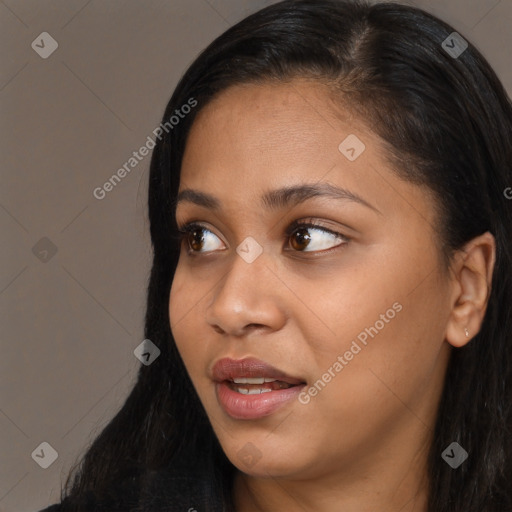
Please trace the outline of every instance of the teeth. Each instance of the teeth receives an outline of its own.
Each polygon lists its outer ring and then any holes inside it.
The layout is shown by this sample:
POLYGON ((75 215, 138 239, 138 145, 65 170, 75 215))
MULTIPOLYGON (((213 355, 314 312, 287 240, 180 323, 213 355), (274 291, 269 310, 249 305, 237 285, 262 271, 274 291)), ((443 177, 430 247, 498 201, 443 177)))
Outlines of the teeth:
POLYGON ((261 389, 263 388, 257 389, 252 389, 240 388, 236 388, 236 391, 242 394, 260 394, 268 392, 271 392, 271 389, 261 389))
POLYGON ((262 384, 265 382, 272 382, 276 381, 276 379, 260 377, 256 378, 237 378, 233 379, 233 382, 237 384, 262 384))

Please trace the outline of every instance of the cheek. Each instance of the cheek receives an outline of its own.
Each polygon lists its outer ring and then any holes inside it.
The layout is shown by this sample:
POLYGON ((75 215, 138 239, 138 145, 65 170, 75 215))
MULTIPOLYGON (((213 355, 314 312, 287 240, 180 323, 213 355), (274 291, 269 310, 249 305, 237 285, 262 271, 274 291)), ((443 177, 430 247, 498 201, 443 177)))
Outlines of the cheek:
POLYGON ((184 294, 185 284, 177 268, 173 281, 171 285, 169 301, 169 313, 171 328, 174 334, 174 330, 184 316, 185 309, 184 308, 187 298, 184 294))
POLYGON ((436 368, 439 353, 443 344, 443 334, 449 311, 445 284, 437 272, 435 255, 427 253, 412 255, 397 251, 370 264, 354 268, 340 279, 325 285, 327 292, 317 297, 315 308, 323 322, 315 320, 309 327, 303 326, 304 332, 308 331, 309 346, 316 368, 314 378, 329 381, 327 393, 321 392, 326 400, 334 400, 344 410, 348 403, 357 410, 368 406, 381 408, 384 404, 397 399, 392 393, 404 394, 404 399, 414 396, 418 389, 427 385, 427 381, 436 368), (318 336, 318 325, 326 335, 318 336))
MULTIPOLYGON (((315 355, 318 368, 326 368, 335 361, 337 356, 351 350, 353 341, 358 341, 363 350, 373 340, 373 344, 383 344, 382 338, 386 338, 393 325, 404 322, 404 306, 408 300, 407 293, 409 280, 403 271, 399 274, 383 267, 382 263, 378 266, 372 263, 350 267, 350 272, 342 272, 336 277, 332 276, 322 282, 311 285, 311 293, 306 294, 312 313, 296 317, 301 323, 301 330, 306 333, 309 346, 315 355), (321 293, 315 293, 314 288, 321 289, 321 293)), ((390 342, 398 338, 390 336, 390 342)))
MULTIPOLYGON (((200 286, 200 282, 182 265, 178 264, 173 280, 170 291, 169 304, 169 313, 171 329, 176 338, 180 338, 182 338, 181 334, 186 334, 185 327, 194 318, 197 324, 198 307, 201 308, 201 301, 204 297, 207 290, 205 287, 200 286)), ((175 341, 179 343, 178 339, 175 341)))
POLYGON ((209 383, 206 374, 206 363, 212 359, 208 351, 210 347, 206 334, 206 323, 204 311, 204 304, 211 286, 200 286, 189 276, 178 267, 170 290, 169 309, 169 314, 171 331, 177 347, 186 369, 194 385, 199 393, 205 382, 209 383))
POLYGON ((169 303, 169 314, 171 331, 173 335, 178 350, 183 359, 188 371, 190 363, 194 360, 190 357, 194 352, 194 340, 198 339, 197 332, 194 332, 192 319, 195 317, 198 300, 196 288, 190 286, 183 274, 177 270, 171 287, 169 303))
POLYGON ((322 381, 331 380, 314 399, 318 408, 326 411, 331 416, 332 424, 341 425, 350 417, 350 424, 345 431, 348 437, 357 433, 372 431, 392 422, 396 418, 411 411, 418 417, 428 420, 444 368, 442 318, 443 312, 436 302, 439 293, 436 289, 436 283, 434 279, 425 283, 411 295, 396 293, 400 300, 392 302, 385 293, 382 297, 387 300, 374 300, 383 305, 379 308, 374 308, 373 302, 351 318, 347 316, 340 317, 339 328, 343 328, 347 335, 340 335, 337 343, 333 344, 329 360, 323 355, 318 378, 322 381))

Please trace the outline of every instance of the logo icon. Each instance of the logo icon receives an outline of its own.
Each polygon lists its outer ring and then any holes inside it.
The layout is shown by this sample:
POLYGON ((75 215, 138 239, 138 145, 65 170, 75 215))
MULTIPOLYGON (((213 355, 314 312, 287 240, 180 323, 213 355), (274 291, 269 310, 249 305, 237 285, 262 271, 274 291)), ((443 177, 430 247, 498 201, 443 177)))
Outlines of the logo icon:
POLYGON ((48 262, 57 252, 57 247, 48 237, 43 237, 33 246, 32 251, 37 258, 44 263, 48 262))
POLYGON ((158 358, 161 352, 159 348, 149 339, 145 339, 136 347, 134 351, 134 355, 146 366, 148 366, 158 358))
POLYGON ((236 453, 243 462, 246 467, 250 468, 254 466, 262 457, 262 453, 260 451, 255 445, 250 442, 245 444, 243 448, 236 453))
POLYGON ((338 147, 339 151, 350 161, 354 161, 363 153, 366 148, 365 144, 354 134, 350 134, 342 141, 338 147))
POLYGON ((58 458, 58 454, 56 450, 47 442, 42 442, 31 454, 32 458, 41 468, 46 469, 58 458))
POLYGON ((454 59, 458 58, 468 47, 468 43, 461 35, 456 32, 452 32, 443 42, 442 45, 443 49, 454 59))
POLYGON ((445 461, 448 464, 454 469, 458 468, 468 457, 468 453, 456 442, 453 442, 443 451, 441 456, 445 461))
POLYGON ((248 263, 252 263, 254 261, 262 254, 263 250, 262 246, 253 238, 249 236, 236 248, 236 252, 248 263))
POLYGON ((58 47, 58 43, 50 34, 46 32, 42 32, 31 44, 32 49, 38 53, 41 58, 45 59, 49 57, 58 47))

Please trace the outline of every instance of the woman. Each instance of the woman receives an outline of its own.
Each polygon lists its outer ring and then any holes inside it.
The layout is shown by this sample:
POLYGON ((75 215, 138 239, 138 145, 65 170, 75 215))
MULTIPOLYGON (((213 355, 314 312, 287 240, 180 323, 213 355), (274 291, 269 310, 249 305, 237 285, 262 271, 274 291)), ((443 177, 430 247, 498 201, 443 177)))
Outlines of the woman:
POLYGON ((490 512, 512 511, 512 336, 512 204, 506 192, 512 184, 512 106, 503 87, 483 56, 451 27, 419 9, 390 3, 372 5, 364 1, 286 0, 255 13, 221 35, 197 58, 180 81, 166 109, 150 167, 149 212, 154 258, 149 287, 145 335, 162 353, 151 364, 141 366, 138 382, 123 407, 92 445, 53 512, 77 510, 315 511, 490 512))

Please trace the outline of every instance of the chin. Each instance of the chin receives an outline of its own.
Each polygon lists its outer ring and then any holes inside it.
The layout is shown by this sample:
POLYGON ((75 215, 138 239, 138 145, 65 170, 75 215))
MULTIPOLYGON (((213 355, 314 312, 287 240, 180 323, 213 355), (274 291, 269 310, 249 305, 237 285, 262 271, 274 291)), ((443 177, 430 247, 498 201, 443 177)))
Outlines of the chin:
POLYGON ((315 463, 314 454, 305 453, 303 449, 307 440, 294 443, 284 443, 278 439, 269 440, 266 433, 259 436, 249 435, 240 437, 237 443, 233 443, 233 438, 229 438, 228 445, 221 443, 224 451, 231 462, 242 472, 251 476, 265 478, 293 478, 307 472, 315 463))

